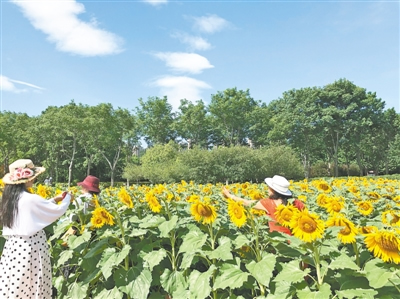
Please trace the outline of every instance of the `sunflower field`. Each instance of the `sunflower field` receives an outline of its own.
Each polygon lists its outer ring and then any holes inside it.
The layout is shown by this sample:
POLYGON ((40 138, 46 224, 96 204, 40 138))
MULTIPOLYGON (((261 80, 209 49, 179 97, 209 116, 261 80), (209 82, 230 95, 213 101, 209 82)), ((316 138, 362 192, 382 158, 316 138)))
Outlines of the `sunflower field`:
MULTIPOLYGON (((223 185, 202 185, 183 181, 179 184, 145 185, 104 189, 99 197, 90 202, 90 210, 85 213, 83 208, 71 205, 66 215, 48 229, 53 268, 53 284, 57 290, 57 298, 135 298, 139 299, 152 298, 196 299, 205 298, 300 298, 364 298, 400 298, 400 181, 395 179, 350 177, 350 178, 307 180, 292 182, 290 190, 307 208, 301 212, 289 204, 278 208, 275 215, 280 225, 290 228, 293 236, 268 231, 269 217, 262 212, 224 198, 221 192, 223 185), (76 234, 66 234, 72 226, 76 234)), ((267 184, 238 183, 227 186, 233 194, 248 199, 259 200, 267 196, 267 184)), ((48 198, 62 192, 61 186, 49 187, 38 185, 32 191, 48 198)), ((78 190, 74 187, 69 190, 78 195, 78 190)))

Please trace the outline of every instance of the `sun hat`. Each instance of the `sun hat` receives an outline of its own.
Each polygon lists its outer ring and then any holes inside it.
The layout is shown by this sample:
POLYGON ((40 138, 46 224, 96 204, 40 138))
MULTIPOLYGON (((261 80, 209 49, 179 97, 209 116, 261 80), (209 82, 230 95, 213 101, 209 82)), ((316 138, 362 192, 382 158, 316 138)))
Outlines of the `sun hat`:
POLYGON ((265 183, 272 189, 281 195, 290 196, 292 195, 291 191, 288 189, 290 185, 289 181, 287 181, 287 179, 281 176, 277 175, 276 175, 272 177, 274 178, 267 178, 265 179, 265 183))
POLYGON ((45 167, 35 167, 33 163, 30 159, 19 159, 9 165, 9 172, 3 178, 3 183, 8 184, 20 184, 25 183, 34 179, 39 175, 45 171, 45 167))
POLYGON ((89 191, 98 193, 99 192, 100 192, 99 186, 99 182, 100 182, 98 178, 94 176, 90 175, 89 174, 82 182, 78 182, 77 185, 82 187, 89 191))

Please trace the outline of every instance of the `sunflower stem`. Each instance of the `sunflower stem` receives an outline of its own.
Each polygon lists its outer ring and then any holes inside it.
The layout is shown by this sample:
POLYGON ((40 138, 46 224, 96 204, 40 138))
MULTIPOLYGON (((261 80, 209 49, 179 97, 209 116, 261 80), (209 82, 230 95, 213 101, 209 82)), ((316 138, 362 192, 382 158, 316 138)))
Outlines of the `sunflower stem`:
MULTIPOLYGON (((248 212, 250 220, 251 227, 255 236, 255 240, 256 244, 255 243, 255 248, 252 248, 252 249, 255 254, 257 263, 258 262, 260 262, 262 258, 261 253, 259 241, 259 232, 258 227, 255 223, 254 217, 251 212, 248 212)), ((256 282, 258 283, 260 290, 261 296, 264 296, 265 294, 265 288, 263 284, 258 281, 256 282)))
POLYGON ((320 262, 319 251, 317 245, 316 247, 314 243, 312 244, 314 256, 313 257, 315 264, 317 275, 317 285, 318 291, 323 282, 323 278, 321 274, 320 262))
POLYGON ((175 237, 175 233, 173 233, 170 238, 171 242, 172 249, 170 250, 172 250, 171 255, 172 270, 174 271, 177 267, 176 263, 175 248, 175 243, 176 239, 175 237))
MULTIPOLYGON (((208 224, 209 234, 210 234, 211 244, 210 244, 213 251, 215 248, 215 237, 213 231, 212 224, 208 224)), ((214 286, 216 278, 216 274, 217 274, 215 269, 214 269, 212 278, 213 286, 214 286)), ((216 290, 214 290, 212 291, 213 295, 213 299, 217 299, 218 298, 216 290)), ((216 264, 216 258, 212 259, 212 264, 216 264)))
POLYGON ((356 262, 359 268, 360 266, 360 260, 358 247, 355 241, 354 243, 352 243, 354 251, 356 255, 356 262))
POLYGON ((400 294, 400 290, 398 286, 394 283, 392 283, 394 282, 390 279, 387 280, 392 284, 393 284, 393 285, 398 291, 400 294))
POLYGON ((170 211, 168 202, 166 200, 162 199, 162 200, 164 203, 168 217, 168 220, 171 220, 171 213, 170 211))
MULTIPOLYGON (((125 230, 124 230, 122 222, 119 214, 117 210, 115 209, 113 209, 115 217, 116 217, 118 225, 121 231, 122 241, 124 245, 126 245, 125 234, 125 230)), ((129 255, 125 257, 124 262, 124 267, 127 272, 129 269, 129 255)))

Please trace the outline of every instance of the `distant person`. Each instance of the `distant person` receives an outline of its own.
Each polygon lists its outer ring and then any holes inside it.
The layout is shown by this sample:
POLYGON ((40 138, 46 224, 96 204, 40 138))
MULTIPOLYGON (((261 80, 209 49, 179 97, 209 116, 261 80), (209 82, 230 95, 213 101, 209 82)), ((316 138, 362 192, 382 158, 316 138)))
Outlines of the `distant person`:
MULTIPOLYGON (((270 231, 277 231, 285 233, 291 235, 290 229, 282 226, 278 225, 275 218, 276 207, 280 205, 287 205, 288 199, 292 198, 292 194, 289 189, 290 183, 282 176, 276 175, 272 178, 266 178, 265 182, 268 186, 268 198, 262 199, 258 201, 245 199, 232 194, 230 192, 225 186, 222 191, 222 192, 225 197, 241 202, 245 205, 250 205, 256 203, 253 207, 255 209, 262 210, 266 212, 273 220, 269 221, 269 225, 270 231)), ((299 200, 295 198, 293 204, 297 209, 302 210, 304 209, 304 204, 299 200)))
MULTIPOLYGON (((99 196, 101 191, 99 185, 100 181, 96 176, 88 175, 82 182, 78 182, 77 185, 81 187, 81 195, 77 196, 72 204, 78 209, 82 207, 83 214, 87 214, 91 210, 95 208, 95 206, 93 202, 94 196, 99 196)), ((69 218, 71 222, 79 222, 78 214, 72 213, 69 218)), ((76 229, 72 228, 66 233, 65 238, 72 234, 76 234, 76 229)))
POLYGON ((44 183, 47 187, 49 184, 49 177, 46 177, 45 181, 44 179, 44 183))
POLYGON ((65 213, 73 197, 70 193, 59 195, 47 201, 37 194, 31 194, 28 190, 32 187, 37 176, 46 170, 42 167, 35 167, 30 159, 20 159, 9 165, 9 172, 3 177, 4 187, 1 204, 1 224, 3 228, 2 234, 7 239, 0 260, 0 298, 5 299, 21 298, 26 299, 33 298, 52 299, 52 276, 49 249, 44 228, 52 223, 65 213))
POLYGON ((100 182, 99 178, 95 177, 96 176, 88 175, 82 182, 78 182, 77 185, 81 187, 81 192, 82 194, 76 198, 76 203, 80 205, 84 204, 84 208, 85 214, 88 209, 93 208, 93 205, 92 200, 94 196, 99 196, 99 195, 101 191, 99 186, 100 182))

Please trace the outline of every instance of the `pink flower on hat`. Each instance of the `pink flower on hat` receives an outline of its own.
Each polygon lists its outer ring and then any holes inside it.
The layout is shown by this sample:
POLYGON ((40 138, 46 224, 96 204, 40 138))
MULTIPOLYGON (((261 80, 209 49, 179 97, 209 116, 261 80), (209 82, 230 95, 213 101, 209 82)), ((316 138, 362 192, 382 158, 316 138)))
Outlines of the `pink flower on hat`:
POLYGON ((15 170, 11 179, 13 181, 17 181, 21 179, 26 179, 31 177, 34 175, 34 171, 28 168, 19 168, 15 170))

